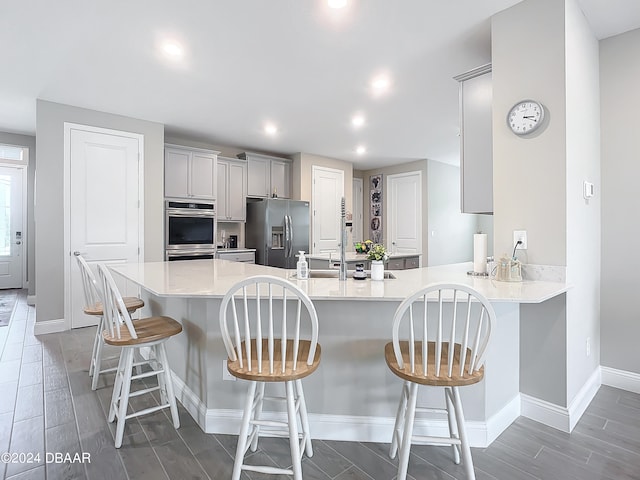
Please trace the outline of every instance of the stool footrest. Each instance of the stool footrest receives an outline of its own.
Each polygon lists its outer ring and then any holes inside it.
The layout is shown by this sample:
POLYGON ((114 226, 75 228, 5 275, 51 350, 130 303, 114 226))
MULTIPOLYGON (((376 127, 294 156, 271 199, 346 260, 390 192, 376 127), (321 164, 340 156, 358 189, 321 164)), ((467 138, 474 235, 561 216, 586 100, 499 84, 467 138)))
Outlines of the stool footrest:
POLYGON ((141 395, 155 391, 160 390, 160 386, 155 386, 157 387, 152 387, 145 389, 137 390, 129 393, 129 398, 141 395))
POLYGON ((461 445, 461 440, 458 438, 443 437, 427 436, 414 435, 412 438, 412 443, 420 444, 433 445, 443 446, 454 445, 461 445))
POLYGON ((126 415, 125 419, 128 419, 144 415, 155 412, 161 410, 170 406, 170 405, 171 404, 168 403, 164 404, 142 410, 126 415))
POLYGON ((241 468, 243 470, 256 472, 261 473, 270 474, 274 474, 293 475, 293 471, 290 469, 285 469, 267 466, 249 465, 244 464, 241 468))
POLYGON ((447 415, 448 411, 445 409, 440 408, 420 407, 416 407, 415 410, 416 413, 423 413, 442 414, 447 415))
POLYGON ((164 373, 166 371, 163 369, 159 370, 153 370, 139 374, 131 376, 131 380, 136 380, 154 376, 164 373))

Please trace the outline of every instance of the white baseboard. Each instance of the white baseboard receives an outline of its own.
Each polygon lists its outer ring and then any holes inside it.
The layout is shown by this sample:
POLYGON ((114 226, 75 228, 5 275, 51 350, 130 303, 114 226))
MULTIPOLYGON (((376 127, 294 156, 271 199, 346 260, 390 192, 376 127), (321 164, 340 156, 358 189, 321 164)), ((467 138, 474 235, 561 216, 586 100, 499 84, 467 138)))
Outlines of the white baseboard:
POLYGON ((586 410, 601 386, 601 369, 597 367, 587 381, 569 404, 568 413, 569 411, 569 432, 571 432, 586 410))
MULTIPOLYGON (((309 423, 313 438, 343 441, 360 441, 390 443, 394 422, 394 417, 383 417, 319 414, 309 413, 309 423)), ((176 396, 202 429, 207 433, 238 435, 243 411, 232 409, 208 409, 200 399, 178 376, 172 373, 176 396)), ((488 422, 470 421, 466 423, 470 446, 485 448, 511 424, 520 415, 520 399, 517 395, 510 403, 497 414, 490 418, 488 422)), ((413 432, 417 435, 449 436, 447 419, 437 419, 417 418, 413 432)), ((263 418, 267 420, 284 421, 286 418, 284 413, 265 412, 263 418)))
POLYGON ((53 319, 55 320, 39 321, 34 322, 34 335, 41 335, 62 332, 67 330, 66 323, 64 319, 53 319))
POLYGON ((36 304, 36 295, 28 295, 27 298, 27 304, 31 306, 35 306, 36 304))
POLYGON ((608 367, 600 366, 601 372, 602 384, 613 387, 640 394, 640 374, 616 369, 608 367))
POLYGON ((596 369, 572 401, 568 407, 563 407, 525 394, 521 394, 521 414, 526 417, 546 425, 568 433, 572 431, 600 387, 601 381, 600 369, 596 369))

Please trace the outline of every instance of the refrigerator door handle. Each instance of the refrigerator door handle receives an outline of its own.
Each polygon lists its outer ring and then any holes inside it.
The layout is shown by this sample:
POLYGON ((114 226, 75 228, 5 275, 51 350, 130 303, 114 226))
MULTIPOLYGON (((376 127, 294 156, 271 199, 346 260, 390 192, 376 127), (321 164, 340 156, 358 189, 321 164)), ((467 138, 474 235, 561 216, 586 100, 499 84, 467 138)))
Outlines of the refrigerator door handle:
POLYGON ((285 257, 289 257, 289 253, 291 248, 290 229, 289 219, 288 215, 284 215, 285 242, 285 249, 284 251, 285 257))
POLYGON ((289 225, 289 238, 290 242, 289 251, 289 257, 292 257, 293 255, 294 234, 293 228, 293 224, 291 216, 286 216, 288 217, 289 225))

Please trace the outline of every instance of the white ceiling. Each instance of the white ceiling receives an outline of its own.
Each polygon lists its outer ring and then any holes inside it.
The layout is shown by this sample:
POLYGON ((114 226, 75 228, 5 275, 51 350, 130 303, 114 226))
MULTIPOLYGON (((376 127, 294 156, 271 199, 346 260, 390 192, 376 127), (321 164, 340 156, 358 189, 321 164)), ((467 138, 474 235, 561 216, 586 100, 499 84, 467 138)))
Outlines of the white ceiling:
MULTIPOLYGON (((457 164, 458 148, 458 85, 451 77, 490 61, 490 16, 521 0, 401 0, 350 0, 346 10, 328 10, 325 0, 182 0, 90 1, 68 0, 7 1, 0 6, 0 41, 3 63, 0 85, 0 131, 35 134, 35 102, 37 98, 164 123, 168 133, 211 143, 283 154, 305 152, 351 161, 360 169, 427 158, 457 164), (181 61, 171 62, 159 52, 160 42, 169 37, 182 43, 186 53, 181 61), (375 97, 369 85, 375 73, 387 72, 392 80, 389 93, 375 97), (364 113, 367 125, 356 131, 349 122, 355 111, 364 113), (265 135, 262 128, 268 120, 277 124, 280 132, 272 138, 265 135), (360 144, 367 146, 367 154, 358 157, 354 149, 360 144)), ((598 39, 640 27, 640 0, 578 0, 598 39)))

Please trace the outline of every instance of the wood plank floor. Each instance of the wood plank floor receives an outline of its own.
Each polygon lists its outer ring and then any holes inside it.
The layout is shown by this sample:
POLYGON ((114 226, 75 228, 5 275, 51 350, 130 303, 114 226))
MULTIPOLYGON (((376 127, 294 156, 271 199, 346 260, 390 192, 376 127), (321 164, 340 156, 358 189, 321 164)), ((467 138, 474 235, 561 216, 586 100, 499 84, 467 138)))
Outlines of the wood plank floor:
MULTIPOLYGON (((45 453, 90 453, 91 463, 46 463, 0 464, 0 477, 13 480, 40 479, 140 480, 147 479, 230 479, 236 440, 234 436, 204 434, 184 409, 180 408, 181 428, 176 431, 163 411, 127 423, 123 447, 118 450, 113 447, 113 425, 106 423, 105 414, 110 396, 112 378, 107 377, 97 392, 91 391, 87 370, 92 342, 93 328, 37 337, 33 336, 34 308, 27 306, 25 292, 21 291, 10 327, 0 327, 0 452, 45 453)), ((517 420, 489 448, 472 450, 478 480, 496 479, 517 480, 551 479, 555 480, 640 479, 640 395, 603 386, 572 434, 566 434, 524 418, 517 420)), ((314 440, 314 457, 303 461, 304 478, 310 480, 392 480, 396 474, 396 463, 387 457, 388 444, 324 441, 314 440)), ((413 446, 409 470, 411 479, 464 479, 462 467, 452 464, 449 447, 413 446)), ((251 461, 286 466, 290 463, 286 439, 261 439, 258 451, 250 456, 251 461)), ((137 408, 155 403, 156 399, 137 399, 132 404, 137 408)), ((243 479, 254 480, 275 477, 249 473, 243 479)))

